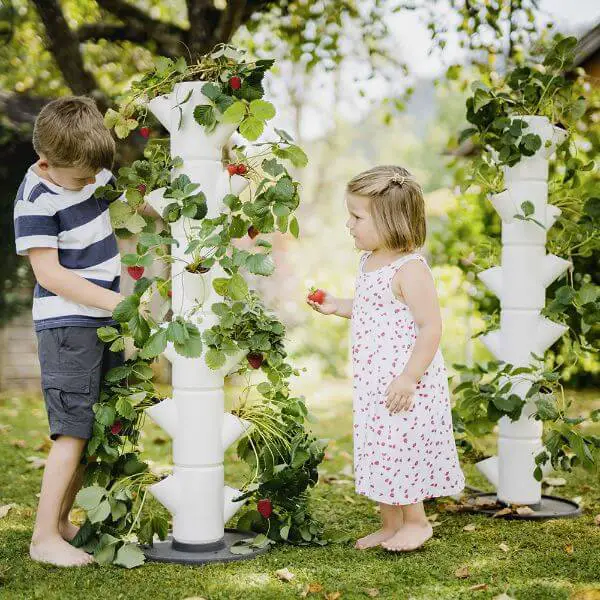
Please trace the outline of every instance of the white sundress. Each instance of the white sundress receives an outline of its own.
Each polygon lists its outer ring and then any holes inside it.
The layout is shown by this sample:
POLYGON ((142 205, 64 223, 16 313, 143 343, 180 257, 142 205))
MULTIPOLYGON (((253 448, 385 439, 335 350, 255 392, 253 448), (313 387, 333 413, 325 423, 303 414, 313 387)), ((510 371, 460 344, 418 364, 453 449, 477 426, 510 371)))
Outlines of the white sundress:
POLYGON ((394 296, 391 285, 394 274, 409 260, 420 260, 427 266, 425 259, 419 254, 405 255, 390 264, 371 272, 364 272, 364 264, 370 253, 362 253, 352 311, 353 413, 354 463, 356 492, 376 501, 392 505, 405 505, 417 503, 428 498, 451 495, 461 492, 464 487, 464 476, 460 467, 454 439, 447 376, 442 355, 439 349, 417 386, 412 408, 392 416, 385 406, 387 387, 402 371, 409 358, 417 336, 417 328, 409 308, 394 296))

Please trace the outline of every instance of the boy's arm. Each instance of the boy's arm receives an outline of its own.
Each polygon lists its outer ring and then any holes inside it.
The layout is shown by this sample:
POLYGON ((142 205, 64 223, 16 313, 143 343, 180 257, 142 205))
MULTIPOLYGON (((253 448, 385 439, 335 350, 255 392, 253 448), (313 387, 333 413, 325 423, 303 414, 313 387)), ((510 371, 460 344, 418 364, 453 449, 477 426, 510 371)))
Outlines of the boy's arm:
POLYGON ((28 254, 36 279, 39 285, 59 296, 76 303, 106 310, 112 312, 119 303, 124 299, 121 294, 94 284, 60 265, 58 258, 58 252, 56 248, 41 247, 29 249, 28 254))

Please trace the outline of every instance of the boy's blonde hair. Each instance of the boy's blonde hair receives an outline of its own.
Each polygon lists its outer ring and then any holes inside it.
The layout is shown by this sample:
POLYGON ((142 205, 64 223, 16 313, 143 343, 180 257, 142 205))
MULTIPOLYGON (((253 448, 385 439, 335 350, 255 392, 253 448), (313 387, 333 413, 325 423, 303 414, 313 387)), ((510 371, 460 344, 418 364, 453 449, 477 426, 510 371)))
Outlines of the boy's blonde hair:
POLYGON ((102 115, 92 99, 82 96, 70 96, 56 99, 45 105, 40 112, 35 123, 33 133, 33 145, 38 155, 44 155, 52 167, 67 167, 88 168, 99 171, 103 168, 112 169, 115 153, 115 143, 109 130, 105 127, 102 115))
POLYGON ((376 228, 383 240, 384 245, 387 249, 411 252, 424 245, 426 236, 425 206, 422 189, 409 171, 402 167, 386 165, 372 168, 359 174, 350 180, 346 192, 370 198, 370 211, 376 228))

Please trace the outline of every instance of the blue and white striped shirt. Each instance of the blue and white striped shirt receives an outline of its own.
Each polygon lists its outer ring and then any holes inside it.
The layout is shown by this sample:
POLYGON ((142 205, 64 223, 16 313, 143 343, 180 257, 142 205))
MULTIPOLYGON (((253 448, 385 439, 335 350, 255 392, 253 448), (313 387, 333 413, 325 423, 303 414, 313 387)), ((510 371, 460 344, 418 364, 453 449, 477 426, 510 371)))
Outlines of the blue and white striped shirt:
MULTIPOLYGON (((77 191, 68 190, 39 177, 31 166, 19 188, 14 207, 14 222, 16 249, 18 254, 26 256, 30 248, 57 248, 60 265, 95 284, 119 292, 121 264, 117 243, 110 219, 108 202, 94 198, 96 188, 107 184, 112 178, 111 172, 105 169, 96 176, 96 181, 77 191)), ((109 311, 82 305, 58 296, 35 283, 32 313, 36 331, 65 326, 99 327, 115 323, 109 311)))

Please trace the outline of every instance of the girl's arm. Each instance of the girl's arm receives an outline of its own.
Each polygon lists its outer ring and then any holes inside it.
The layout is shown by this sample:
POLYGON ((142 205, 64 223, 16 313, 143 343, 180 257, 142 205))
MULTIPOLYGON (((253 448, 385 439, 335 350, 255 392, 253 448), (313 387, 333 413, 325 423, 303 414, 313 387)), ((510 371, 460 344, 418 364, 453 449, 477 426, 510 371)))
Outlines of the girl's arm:
POLYGON ((316 311, 327 316, 333 314, 341 317, 350 319, 352 314, 353 298, 347 299, 337 298, 326 292, 325 292, 325 297, 322 303, 317 303, 307 299, 307 304, 316 311))
POLYGON ((404 303, 409 307, 418 329, 417 338, 410 357, 402 372, 416 383, 417 383, 430 365, 439 347, 442 331, 442 323, 437 294, 432 276, 428 268, 420 261, 414 260, 406 263, 397 273, 394 279, 397 284, 404 303))
POLYGON ((441 338, 442 327, 441 318, 437 295, 431 274, 426 266, 420 261, 408 261, 396 274, 392 282, 392 288, 396 296, 401 296, 402 301, 408 306, 418 328, 416 341, 409 359, 400 375, 393 380, 387 390, 386 406, 392 415, 404 410, 410 410, 417 384, 431 363, 437 351, 441 338))

